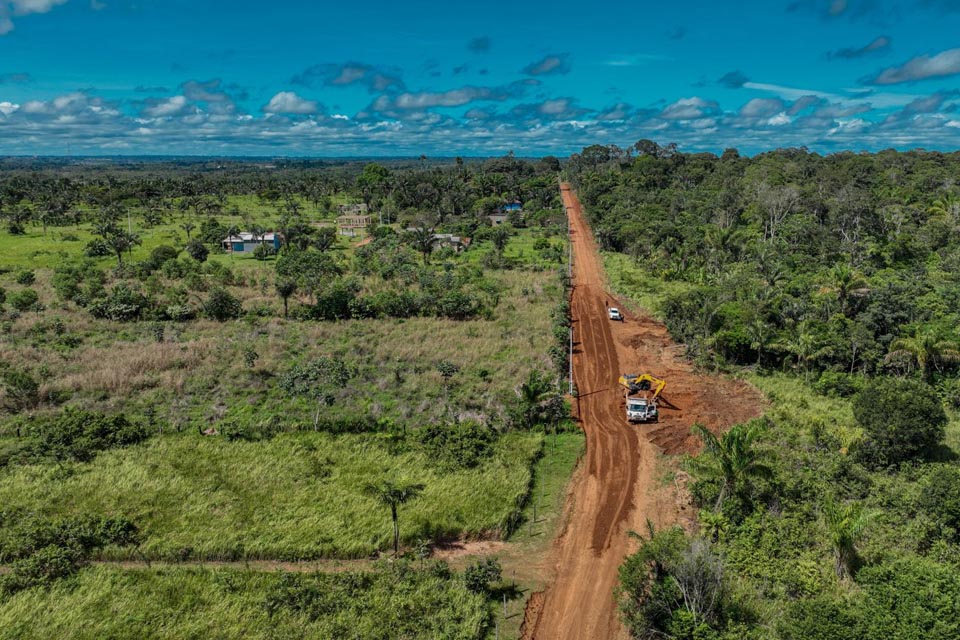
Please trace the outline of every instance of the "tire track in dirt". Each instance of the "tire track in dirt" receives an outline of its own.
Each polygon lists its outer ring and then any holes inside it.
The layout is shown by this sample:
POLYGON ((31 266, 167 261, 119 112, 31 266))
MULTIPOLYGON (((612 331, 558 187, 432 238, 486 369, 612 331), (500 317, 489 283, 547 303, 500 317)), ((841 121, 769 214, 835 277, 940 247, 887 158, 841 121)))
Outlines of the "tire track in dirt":
POLYGON ((760 414, 762 404, 759 392, 742 382, 696 374, 670 339, 665 327, 648 317, 628 315, 625 323, 609 322, 606 305, 623 307, 605 289, 604 273, 599 253, 579 202, 568 184, 560 189, 570 222, 574 257, 574 286, 571 305, 575 337, 574 376, 579 394, 574 410, 587 438, 586 473, 576 473, 569 489, 564 528, 554 546, 555 578, 546 591, 531 597, 522 632, 523 638, 549 640, 627 638, 626 632, 619 623, 613 594, 619 565, 636 548, 627 531, 643 529, 648 519, 660 528, 681 521, 683 508, 673 490, 657 486, 658 450, 669 454, 695 450, 695 441, 690 435, 690 427, 697 421, 717 431, 760 414), (621 373, 654 373, 668 381, 660 422, 653 425, 629 425, 624 418, 624 403, 617 380, 621 373))

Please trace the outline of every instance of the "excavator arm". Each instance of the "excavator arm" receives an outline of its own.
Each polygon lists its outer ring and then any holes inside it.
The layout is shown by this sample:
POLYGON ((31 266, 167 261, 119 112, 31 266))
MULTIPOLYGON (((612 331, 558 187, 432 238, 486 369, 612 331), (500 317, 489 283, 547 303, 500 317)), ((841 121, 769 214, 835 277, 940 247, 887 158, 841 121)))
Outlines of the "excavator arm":
POLYGON ((666 385, 666 381, 658 378, 650 374, 623 374, 619 379, 619 384, 625 388, 630 393, 635 393, 641 391, 653 391, 652 399, 657 399, 661 394, 666 385))

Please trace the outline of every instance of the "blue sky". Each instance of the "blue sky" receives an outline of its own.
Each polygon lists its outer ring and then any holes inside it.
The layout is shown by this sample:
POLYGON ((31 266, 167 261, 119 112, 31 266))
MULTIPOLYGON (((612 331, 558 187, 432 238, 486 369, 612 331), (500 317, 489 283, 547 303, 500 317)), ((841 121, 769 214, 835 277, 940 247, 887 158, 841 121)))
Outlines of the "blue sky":
POLYGON ((629 145, 644 137, 686 149, 720 151, 729 146, 751 153, 782 146, 805 146, 818 151, 927 148, 953 151, 960 147, 960 0, 769 0, 761 2, 631 2, 597 3, 488 0, 484 3, 369 0, 365 3, 221 0, 0 0, 0 154, 110 154, 352 156, 430 155, 567 154, 591 143, 629 145))

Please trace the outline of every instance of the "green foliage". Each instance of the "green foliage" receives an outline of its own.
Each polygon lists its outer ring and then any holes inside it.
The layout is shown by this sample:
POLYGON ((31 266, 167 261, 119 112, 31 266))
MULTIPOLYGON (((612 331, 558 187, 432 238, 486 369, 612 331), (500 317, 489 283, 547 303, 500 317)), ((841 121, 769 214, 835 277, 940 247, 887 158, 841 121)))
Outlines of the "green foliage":
POLYGON ((861 376, 854 375, 842 372, 826 371, 821 374, 819 379, 815 385, 815 389, 821 394, 833 397, 839 397, 843 398, 850 397, 862 390, 865 382, 861 376))
POLYGON ((801 600, 793 604, 778 625, 778 635, 785 640, 873 640, 879 638, 894 640, 946 640, 960 636, 960 622, 955 612, 960 604, 960 576, 955 569, 925 558, 905 557, 893 562, 864 568, 857 576, 861 590, 841 599, 825 595, 809 600, 801 600))
POLYGON ((296 283, 300 289, 312 295, 315 292, 323 288, 330 278, 341 275, 342 269, 331 254, 313 250, 289 250, 282 253, 276 262, 276 272, 279 278, 296 283))
POLYGON ((280 378, 279 387, 292 396, 298 395, 319 398, 331 405, 334 400, 335 391, 342 388, 355 374, 355 370, 341 359, 322 356, 306 363, 295 365, 280 378))
POLYGON ((135 446, 103 451, 83 467, 67 462, 60 473, 55 465, 32 466, 12 465, 0 475, 0 505, 25 512, 41 512, 57 518, 93 513, 120 514, 136 521, 145 534, 137 554, 130 550, 110 551, 110 559, 183 559, 230 560, 251 559, 298 560, 324 558, 363 558, 394 545, 390 511, 362 492, 365 482, 385 477, 426 486, 420 498, 401 507, 401 543, 405 545, 424 537, 433 539, 509 535, 529 491, 532 465, 542 449, 543 437, 537 434, 506 434, 496 443, 494 453, 473 469, 441 470, 418 446, 395 450, 375 435, 334 435, 310 432, 270 434, 270 425, 244 427, 241 422, 232 423, 245 433, 233 441, 217 436, 202 436, 193 431, 150 438, 135 446))
POLYGON ((0 371, 0 382, 3 386, 4 392, 3 406, 8 412, 15 414, 35 408, 40 403, 39 388, 39 383, 29 372, 11 367, 3 367, 0 371))
POLYGON ((555 422, 558 418, 557 412, 565 414, 565 410, 558 407, 556 400, 558 396, 554 382, 545 374, 535 369, 529 372, 527 378, 517 390, 517 397, 516 404, 513 410, 513 421, 517 427, 530 428, 539 423, 548 421, 555 422))
POLYGON ((104 296, 90 302, 88 309, 94 317, 116 321, 134 321, 140 319, 151 306, 151 301, 142 293, 125 282, 121 282, 115 286, 104 296))
POLYGON ((239 317, 242 312, 242 305, 240 301, 228 291, 221 287, 216 287, 210 291, 208 296, 204 304, 204 314, 210 318, 222 322, 239 317))
POLYGON ((253 252, 253 257, 258 260, 264 261, 276 255, 276 249, 272 244, 264 243, 259 243, 253 252))
POLYGON ((100 238, 96 238, 86 243, 84 250, 84 256, 91 258, 98 258, 112 255, 113 252, 109 244, 104 240, 100 238))
POLYGON ((693 431, 700 438, 705 450, 699 457, 691 459, 689 463, 698 481, 691 491, 703 501, 705 487, 717 487, 714 511, 719 511, 729 497, 737 500, 732 513, 739 519, 749 511, 753 480, 770 478, 773 473, 770 467, 762 461, 762 457, 755 444, 765 426, 761 420, 749 423, 736 425, 719 438, 702 425, 695 425, 693 431))
POLYGON ((468 566, 464 571, 463 576, 463 580, 466 587, 470 592, 480 594, 489 594, 494 584, 498 583, 502 578, 502 568, 500 562, 495 558, 486 558, 477 561, 468 566))
POLYGON ((639 638, 666 636, 692 640, 714 637, 729 624, 737 622, 731 615, 737 609, 729 603, 724 564, 708 543, 699 538, 687 538, 679 527, 653 533, 652 528, 649 539, 642 539, 640 549, 620 566, 617 596, 621 617, 633 636, 639 638))
POLYGON ((867 439, 860 449, 860 457, 869 464, 876 466, 886 466, 923 458, 943 440, 947 418, 939 398, 933 388, 917 381, 883 378, 871 381, 853 399, 853 411, 857 421, 867 434, 867 439))
POLYGON ((39 296, 35 290, 30 288, 26 288, 14 292, 8 296, 8 301, 12 307, 18 311, 23 312, 38 310, 40 305, 39 300, 39 296))
POLYGON ((185 248, 188 255, 196 261, 200 263, 206 262, 209 252, 205 244, 195 239, 188 242, 185 248))
POLYGON ((922 509, 934 519, 947 537, 960 542, 960 468, 946 464, 935 466, 925 478, 921 486, 921 492, 919 503, 922 509))
POLYGON ((109 449, 127 446, 143 441, 149 435, 142 425, 130 422, 123 414, 110 415, 73 408, 68 408, 54 417, 40 418, 33 422, 27 432, 27 443, 15 459, 22 463, 31 463, 47 459, 66 461, 90 462, 99 452, 109 449))
POLYGON ((71 576, 87 563, 92 553, 110 545, 127 546, 136 544, 139 539, 138 528, 131 522, 123 518, 113 518, 82 516, 53 521, 15 512, 0 512, 0 563, 10 565, 10 572, 0 576, 0 594, 8 596, 38 586, 50 587, 58 580, 71 576))
POLYGON ((21 285, 28 286, 33 285, 35 281, 35 275, 34 271, 30 270, 23 270, 18 272, 15 278, 16 283, 21 285))
POLYGON ((877 517, 878 513, 865 511, 861 504, 855 503, 841 504, 829 499, 822 508, 829 540, 833 548, 835 560, 835 573, 841 580, 851 578, 859 568, 860 560, 856 546, 873 519, 877 517))
POLYGON ((367 574, 350 573, 302 575, 282 574, 266 596, 265 608, 272 619, 292 612, 299 618, 319 623, 330 638, 351 636, 382 640, 401 638, 421 639, 444 638, 467 640, 481 640, 489 628, 488 614, 483 596, 473 594, 454 578, 439 571, 415 571, 405 563, 398 563, 367 574))
POLYGON ((156 247, 151 251, 150 256, 146 263, 149 271, 155 271, 161 268, 167 262, 171 260, 176 260, 179 254, 177 249, 168 245, 161 245, 156 247))
POLYGON ((497 440, 496 432, 477 422, 467 421, 451 425, 432 424, 418 430, 417 437, 428 457, 442 468, 451 469, 464 469, 475 468, 488 459, 497 440))
POLYGON ((390 509, 394 532, 393 540, 394 554, 399 554, 400 534, 398 515, 399 507, 417 499, 424 491, 425 485, 421 483, 399 483, 389 480, 382 480, 376 483, 368 483, 364 485, 363 493, 390 509))

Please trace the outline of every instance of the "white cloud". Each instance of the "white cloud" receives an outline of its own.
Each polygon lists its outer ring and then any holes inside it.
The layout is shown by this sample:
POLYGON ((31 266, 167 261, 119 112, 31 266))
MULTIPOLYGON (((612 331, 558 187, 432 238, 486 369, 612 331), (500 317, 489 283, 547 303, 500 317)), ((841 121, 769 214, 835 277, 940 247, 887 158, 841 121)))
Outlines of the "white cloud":
POLYGON ((0 0, 0 36, 10 33, 14 29, 15 25, 10 18, 11 14, 15 16, 23 16, 31 14, 46 13, 55 7, 66 3, 69 0, 0 0))
POLYGON ((179 95, 168 98, 148 100, 148 106, 144 108, 142 113, 148 117, 157 118, 170 117, 182 114, 185 110, 188 104, 187 97, 179 95))
POLYGON ((4 116, 8 116, 13 113, 20 109, 20 105, 12 103, 8 101, 0 102, 0 111, 4 116))
POLYGON ((276 94, 262 110, 266 113, 271 114, 286 114, 307 115, 316 114, 320 108, 317 102, 305 99, 293 92, 284 91, 276 94))
POLYGON ((740 115, 747 118, 770 117, 782 111, 785 106, 782 100, 771 98, 754 98, 740 108, 740 115))
POLYGON ((918 81, 930 78, 943 77, 960 74, 960 48, 943 51, 933 56, 925 55, 916 57, 901 65, 885 69, 868 81, 870 84, 887 85, 918 81))
POLYGON ((792 120, 785 112, 781 112, 767 120, 767 124, 773 126, 781 126, 785 125, 790 124, 792 120))
POLYGON ((661 114, 662 118, 670 120, 693 120, 698 119, 716 110, 718 105, 714 102, 705 100, 699 97, 693 97, 691 98, 682 98, 664 108, 661 114))

